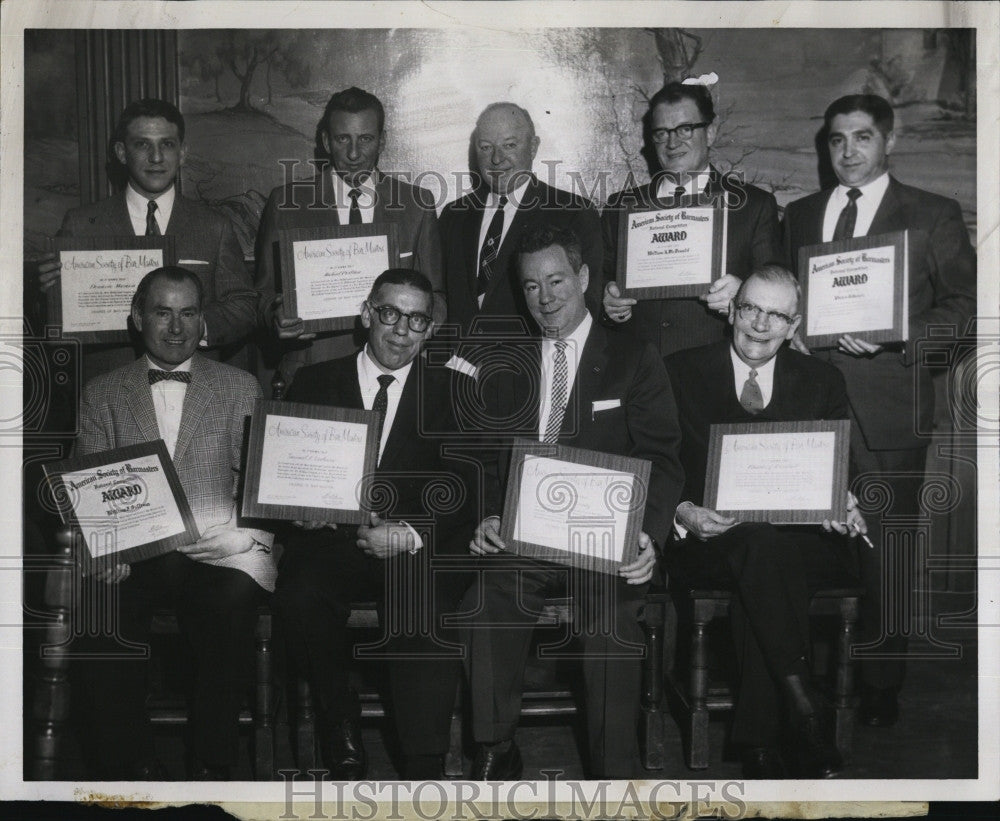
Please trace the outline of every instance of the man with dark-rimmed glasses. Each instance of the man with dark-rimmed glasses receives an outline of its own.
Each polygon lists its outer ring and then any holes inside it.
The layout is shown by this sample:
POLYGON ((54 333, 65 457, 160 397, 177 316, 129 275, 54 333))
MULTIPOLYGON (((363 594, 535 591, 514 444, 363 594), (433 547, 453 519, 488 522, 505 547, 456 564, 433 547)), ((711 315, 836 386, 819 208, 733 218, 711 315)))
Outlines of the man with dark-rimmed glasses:
POLYGON ((273 603, 284 624, 291 658, 299 674, 309 682, 318 715, 323 760, 334 780, 357 780, 365 777, 366 757, 359 726, 359 703, 347 680, 353 644, 346 628, 351 602, 375 600, 379 605, 395 721, 403 758, 402 777, 413 780, 442 778, 442 755, 448 749, 450 716, 461 669, 459 654, 447 646, 434 618, 456 605, 468 581, 461 574, 438 572, 434 565, 441 554, 464 555, 474 526, 474 499, 461 466, 442 457, 442 444, 455 430, 452 389, 469 391, 460 384, 469 377, 427 364, 420 354, 434 324, 432 284, 422 273, 409 269, 390 269, 379 276, 361 310, 361 321, 369 336, 364 349, 348 356, 303 367, 297 372, 287 397, 291 401, 379 411, 383 416, 372 500, 378 509, 367 526, 329 526, 316 522, 297 522, 284 539, 286 546, 273 603), (455 505, 430 489, 450 487, 455 505), (436 500, 448 505, 446 511, 435 506, 436 500))

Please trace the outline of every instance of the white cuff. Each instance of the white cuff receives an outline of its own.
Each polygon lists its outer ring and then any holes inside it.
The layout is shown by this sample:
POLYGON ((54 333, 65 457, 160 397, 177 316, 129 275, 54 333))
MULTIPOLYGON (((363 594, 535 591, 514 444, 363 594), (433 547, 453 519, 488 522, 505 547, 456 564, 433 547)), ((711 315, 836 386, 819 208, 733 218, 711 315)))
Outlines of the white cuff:
POLYGON ((413 537, 414 541, 414 545, 408 552, 411 554, 415 554, 423 547, 423 543, 421 537, 411 525, 405 521, 401 520, 401 524, 405 526, 413 537))

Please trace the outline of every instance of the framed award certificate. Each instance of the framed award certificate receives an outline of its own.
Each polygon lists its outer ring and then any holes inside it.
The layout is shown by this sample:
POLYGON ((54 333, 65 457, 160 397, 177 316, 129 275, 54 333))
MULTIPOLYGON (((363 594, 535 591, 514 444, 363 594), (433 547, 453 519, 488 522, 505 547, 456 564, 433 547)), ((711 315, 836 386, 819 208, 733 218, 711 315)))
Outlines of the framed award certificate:
POLYGON ((311 333, 349 329, 353 327, 363 302, 368 296, 375 279, 387 269, 397 267, 399 261, 396 223, 373 223, 369 224, 278 230, 282 285, 286 314, 303 318, 305 332, 311 333))
POLYGON ((82 237, 55 237, 53 245, 62 266, 58 284, 48 290, 48 310, 52 321, 61 325, 63 334, 87 343, 127 342, 130 338, 128 324, 132 298, 140 281, 147 273, 158 268, 176 264, 174 236, 149 237, 109 235, 82 237))
POLYGON ((801 327, 807 347, 816 349, 835 347, 843 334, 861 335, 865 340, 880 344, 904 342, 908 340, 908 233, 904 230, 879 235, 860 237, 804 247, 799 250, 799 279, 803 297, 803 322, 801 327))
POLYGON ((666 209, 627 209, 619 224, 617 271, 618 284, 623 296, 642 299, 697 297, 706 292, 711 284, 725 273, 725 245, 727 213, 720 195, 709 205, 699 204, 666 209))
POLYGON ((817 524, 826 519, 843 522, 846 516, 850 422, 846 420, 830 421, 771 422, 711 425, 704 500, 705 506, 742 521, 781 524, 817 524))
POLYGON ((356 524, 367 524, 372 506, 371 495, 381 429, 381 414, 371 411, 258 399, 252 415, 241 514, 246 517, 356 524))
POLYGON ((70 459, 42 466, 63 522, 72 525, 82 536, 81 562, 85 575, 116 564, 127 564, 157 556, 198 540, 199 536, 191 510, 163 439, 70 459))
POLYGON ((509 550, 519 554, 613 575, 622 565, 632 563, 638 555, 638 541, 647 494, 651 462, 644 460, 519 439, 514 442, 501 525, 501 536, 509 550))

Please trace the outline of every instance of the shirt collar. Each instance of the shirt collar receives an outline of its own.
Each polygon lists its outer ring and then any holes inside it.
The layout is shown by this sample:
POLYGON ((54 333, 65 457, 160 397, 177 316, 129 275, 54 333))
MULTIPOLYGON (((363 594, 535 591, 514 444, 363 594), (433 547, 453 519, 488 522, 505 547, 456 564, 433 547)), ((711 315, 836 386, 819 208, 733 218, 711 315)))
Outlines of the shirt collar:
POLYGON ((149 199, 156 200, 158 210, 166 214, 171 213, 176 194, 176 183, 172 184, 169 188, 154 198, 148 198, 140 193, 129 182, 125 188, 125 200, 130 215, 145 220, 147 215, 149 199))
MULTIPOLYGON (((193 358, 193 355, 182 363, 171 369, 171 372, 190 372, 193 358)), ((148 355, 144 355, 148 370, 165 370, 165 369, 151 361, 148 355)))
POLYGON ((847 193, 850 188, 856 188, 862 193, 862 198, 868 202, 879 202, 883 196, 888 187, 889 181, 889 173, 886 171, 876 179, 863 186, 846 186, 842 184, 838 184, 835 193, 838 198, 846 202, 847 198, 847 193))
MULTIPOLYGON (((504 195, 508 199, 507 207, 519 208, 524 197, 528 185, 533 181, 531 177, 527 177, 524 182, 511 191, 504 195)), ((497 208, 499 205, 500 194, 490 191, 487 198, 487 206, 491 208, 497 208)))
MULTIPOLYGON (((752 369, 757 371, 758 377, 771 381, 773 377, 773 373, 777 354, 764 364, 756 366, 752 369)), ((730 344, 730 353, 736 375, 749 374, 751 367, 744 362, 737 354, 734 347, 730 344)))
MULTIPOLYGON (((706 165, 704 169, 695 174, 689 175, 684 186, 686 195, 692 197, 706 190, 710 183, 711 165, 706 165)), ((677 186, 674 180, 667 176, 662 176, 657 186, 656 194, 658 199, 668 199, 673 197, 677 186)))
MULTIPOLYGON (((336 204, 346 206, 350 204, 348 194, 352 187, 347 184, 331 165, 330 171, 336 204)), ((375 187, 379 180, 379 172, 376 167, 356 187, 361 191, 369 195, 369 202, 374 202, 375 187)), ((359 207, 365 207, 363 198, 359 198, 359 207)))
MULTIPOLYGON (((589 310, 577 327, 565 339, 567 342, 567 349, 576 352, 576 356, 579 357, 591 329, 593 322, 589 310)), ((550 355, 555 347, 556 339, 549 337, 543 337, 543 353, 550 355)))
MULTIPOLYGON (((374 363, 369 346, 366 342, 365 348, 359 353, 358 365, 359 381, 362 388, 366 386, 378 388, 378 377, 385 373, 374 363)), ((407 379, 414 360, 412 360, 404 366, 389 373, 394 376, 396 381, 390 384, 389 389, 402 385, 407 379)))

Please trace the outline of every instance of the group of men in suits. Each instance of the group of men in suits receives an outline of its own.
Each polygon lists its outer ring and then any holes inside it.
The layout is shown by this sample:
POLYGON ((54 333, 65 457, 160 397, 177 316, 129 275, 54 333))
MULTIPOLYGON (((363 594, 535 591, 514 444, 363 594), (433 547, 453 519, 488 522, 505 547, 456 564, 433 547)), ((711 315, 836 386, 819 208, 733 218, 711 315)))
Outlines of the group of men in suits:
MULTIPOLYGON (((345 632, 349 600, 370 594, 387 613, 410 607, 433 615, 429 630, 389 636, 389 678, 407 778, 438 777, 463 641, 473 702, 476 778, 517 778, 522 766, 515 736, 533 615, 545 594, 566 581, 577 595, 577 628, 583 637, 590 773, 626 777, 637 774, 638 658, 617 651, 639 641, 637 611, 660 558, 672 576, 734 589, 733 628, 741 680, 734 729, 748 777, 783 777, 781 707, 788 708, 798 776, 829 777, 841 769, 809 683, 807 597, 846 556, 844 537, 867 531, 852 496, 847 522, 825 522, 825 531, 742 524, 702 505, 708 426, 719 422, 850 418, 855 488, 888 474, 901 505, 914 506, 926 449, 912 422, 931 413, 933 397, 916 393, 914 345, 932 322, 962 326, 975 309, 975 258, 956 203, 899 183, 886 173, 894 138, 891 106, 871 94, 841 98, 826 111, 827 143, 839 186, 793 203, 786 210, 783 250, 774 196, 721 176, 709 159, 718 126, 709 89, 696 83, 671 83, 651 98, 646 122, 659 167, 650 184, 614 194, 601 218, 587 201, 539 181, 531 169, 540 142, 528 112, 512 103, 491 104, 479 116, 471 139, 479 179, 473 192, 447 205, 437 221, 429 193, 378 171, 385 138, 384 108, 377 98, 355 87, 332 95, 317 131, 326 161, 311 180, 291 182, 271 192, 257 238, 255 280, 247 274, 226 219, 177 195, 174 182, 184 154, 182 117, 166 104, 144 100, 125 109, 113 149, 130 174, 125 194, 68 213, 61 233, 172 233, 194 273, 169 269, 148 276, 131 314, 147 355, 89 383, 81 415, 80 453, 161 437, 169 443, 186 491, 212 508, 196 546, 107 574, 131 603, 172 596, 184 618, 204 605, 188 576, 226 571, 235 587, 231 641, 207 629, 206 647, 228 640, 232 672, 243 667, 251 605, 275 584, 269 535, 238 522, 231 508, 239 466, 236 430, 260 390, 249 376, 205 358, 224 355, 258 324, 274 332, 294 401, 379 410, 384 416, 376 477, 391 486, 393 503, 357 529, 300 522, 280 533, 286 548, 274 602, 289 635, 289 654, 317 697, 325 763, 338 778, 363 778, 366 764, 356 703, 344 670, 352 647, 345 632), (613 577, 511 556, 498 533, 503 481, 514 435, 650 461, 652 468, 636 559, 613 577), (796 335, 801 309, 794 272, 798 248, 817 242, 899 229, 909 230, 910 342, 896 350, 846 335, 835 351, 808 356, 796 335), (279 230, 366 223, 395 223, 400 267, 382 274, 360 311, 356 330, 314 338, 285 310, 280 284, 279 230), (726 270, 698 299, 637 301, 623 297, 616 281, 618 225, 627 207, 679 207, 720 197, 727 211, 726 270), (420 356, 428 337, 445 318, 459 328, 474 369, 432 367, 420 356), (460 430, 472 395, 474 431, 490 443, 482 452, 483 490, 460 459, 445 459, 443 445, 460 430), (426 511, 426 483, 456 476, 470 497, 448 511, 426 511), (524 368, 490 367, 506 353, 493 334, 529 342, 524 368), (469 576, 436 568, 434 558, 468 553, 491 571, 469 576), (439 615, 477 612, 460 636, 445 629, 439 615), (194 431, 192 420, 208 406, 217 422, 194 431), (151 366, 175 376, 141 379, 151 366), (611 633, 594 627, 612 612, 611 633), (190 437, 213 439, 199 450, 190 437)), ((871 528, 876 549, 862 553, 861 575, 869 590, 863 630, 890 657, 863 665, 862 720, 879 727, 895 723, 905 644, 881 635, 888 580, 876 516, 871 528)), ((218 727, 232 716, 232 700, 196 711, 195 775, 224 778, 232 762, 232 736, 218 727)), ((117 772, 150 769, 149 744, 116 738, 117 772)), ((149 605, 135 603, 129 630, 141 637, 149 605)), ((199 676, 230 697, 219 670, 201 666, 199 676)), ((51 287, 60 271, 53 258, 40 265, 43 287, 51 287)), ((104 707, 136 714, 136 702, 124 699, 104 707)))

